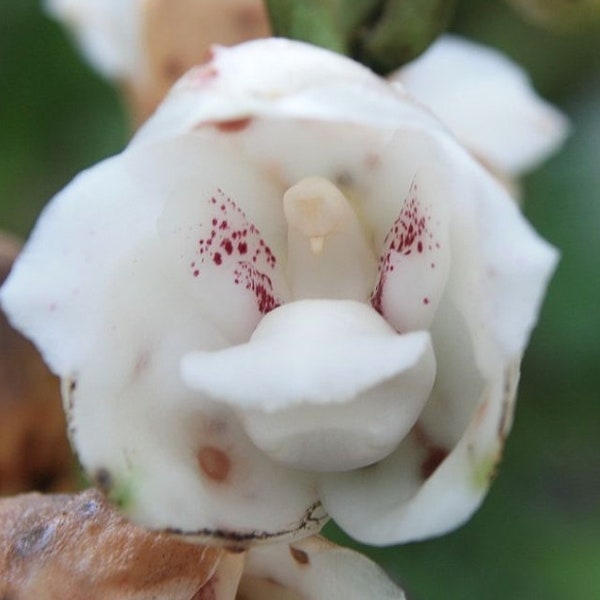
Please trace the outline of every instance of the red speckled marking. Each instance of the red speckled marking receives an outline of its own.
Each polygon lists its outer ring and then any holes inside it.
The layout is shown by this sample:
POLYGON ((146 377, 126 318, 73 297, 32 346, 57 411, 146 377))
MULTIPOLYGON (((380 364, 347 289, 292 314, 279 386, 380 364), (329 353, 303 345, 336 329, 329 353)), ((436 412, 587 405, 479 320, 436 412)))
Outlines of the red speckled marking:
POLYGON ((272 280, 269 274, 273 272, 277 263, 277 259, 262 237, 257 227, 249 221, 242 210, 219 189, 216 194, 208 200, 212 215, 202 227, 205 235, 198 240, 195 259, 190 264, 190 269, 193 276, 198 277, 202 275, 204 266, 209 267, 226 268, 231 271, 234 285, 241 286, 255 295, 258 310, 265 315, 282 303, 274 294, 272 280))
POLYGON ((254 293, 260 314, 266 314, 281 304, 273 295, 273 288, 271 279, 266 275, 257 270, 255 267, 247 262, 239 262, 239 268, 234 271, 235 278, 233 282, 237 285, 243 285, 248 290, 254 293))
MULTIPOLYGON (((433 236, 428 227, 431 217, 424 209, 418 199, 418 185, 413 181, 399 215, 384 240, 384 249, 379 259, 378 278, 376 285, 371 297, 371 303, 374 309, 383 314, 382 303, 383 291, 388 275, 398 267, 403 257, 422 255, 425 250, 431 252, 435 246, 437 250, 441 246, 433 241, 433 236)), ((423 304, 429 304, 429 298, 423 298, 423 304)), ((430 268, 435 269, 435 262, 430 262, 430 268)))

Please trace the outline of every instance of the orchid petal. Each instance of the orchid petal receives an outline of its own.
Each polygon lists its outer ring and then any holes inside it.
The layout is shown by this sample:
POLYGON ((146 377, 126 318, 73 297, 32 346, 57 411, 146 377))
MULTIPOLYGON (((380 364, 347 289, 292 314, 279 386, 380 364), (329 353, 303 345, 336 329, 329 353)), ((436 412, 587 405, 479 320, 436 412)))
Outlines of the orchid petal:
POLYGON ((411 331, 428 328, 435 314, 445 288, 450 262, 450 252, 447 233, 439 215, 430 215, 431 207, 423 203, 423 196, 427 197, 427 186, 425 196, 414 180, 399 215, 384 240, 384 247, 379 264, 379 278, 371 299, 373 306, 400 332, 411 331))
MULTIPOLYGON (((319 125, 342 124, 346 128, 361 124, 373 127, 391 127, 402 121, 438 126, 435 118, 413 105, 403 92, 388 85, 368 69, 351 60, 321 48, 289 40, 271 38, 247 42, 231 48, 215 47, 212 59, 207 63, 191 70, 177 82, 164 102, 153 116, 137 133, 131 143, 139 144, 192 131, 200 127, 219 126, 222 132, 236 133, 248 127, 255 119, 276 118, 308 120, 318 125, 307 130, 325 144, 334 145, 341 151, 359 152, 357 148, 348 148, 334 139, 328 139, 319 125), (290 64, 295 66, 292 74, 289 69, 290 64)), ((294 152, 304 160, 319 164, 315 157, 294 152)), ((270 161, 285 158, 274 152, 271 145, 269 155, 270 161)), ((293 177, 287 188, 303 176, 323 173, 317 171, 293 177)), ((286 151, 294 151, 293 147, 286 143, 286 151)), ((287 138, 279 135, 278 144, 287 138)), ((377 131, 370 131, 367 135, 376 136, 377 131)), ((288 126, 284 120, 276 125, 288 126)), ((313 151, 321 147, 313 145, 313 151)))
POLYGON ((143 2, 126 0, 45 0, 45 7, 52 16, 63 21, 72 29, 83 52, 91 63, 107 77, 119 79, 126 78, 138 70, 142 64, 141 33, 141 14, 143 2))
POLYGON ((436 42, 420 57, 394 74, 391 79, 402 84, 408 92, 433 111, 468 148, 487 165, 503 174, 514 176, 529 170, 544 160, 562 144, 568 131, 568 122, 560 112, 536 95, 526 74, 518 66, 495 50, 451 35, 446 35, 436 42))
POLYGON ((239 591, 241 596, 250 600, 321 600, 325 598, 344 598, 344 600, 362 600, 366 598, 375 598, 379 600, 403 600, 405 596, 400 588, 390 581, 382 570, 367 558, 356 552, 336 546, 320 537, 314 536, 297 542, 287 547, 276 545, 253 549, 248 555, 245 569, 239 591))
POLYGON ((223 555, 213 575, 196 593, 191 600, 234 600, 238 598, 237 592, 244 571, 246 556, 243 552, 230 552, 223 555))
POLYGON ((506 366, 519 359, 524 350, 537 317, 545 288, 558 260, 558 253, 552 246, 539 237, 523 217, 515 204, 508 201, 505 190, 464 154, 447 152, 452 168, 465 175, 456 180, 450 207, 452 260, 444 301, 451 303, 465 319, 473 340, 476 363, 484 377, 489 372, 494 374, 498 364, 506 366))

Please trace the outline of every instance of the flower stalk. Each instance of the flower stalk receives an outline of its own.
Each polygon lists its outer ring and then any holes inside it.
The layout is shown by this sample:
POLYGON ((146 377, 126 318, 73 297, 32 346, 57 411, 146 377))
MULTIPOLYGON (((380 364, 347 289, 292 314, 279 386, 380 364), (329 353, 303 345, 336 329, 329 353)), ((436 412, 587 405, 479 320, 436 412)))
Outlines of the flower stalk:
POLYGON ((386 74, 413 59, 426 49, 440 33, 446 29, 454 12, 455 0, 308 0, 302 3, 291 0, 266 0, 274 34, 278 36, 304 41, 327 48, 355 59, 381 74, 386 74))

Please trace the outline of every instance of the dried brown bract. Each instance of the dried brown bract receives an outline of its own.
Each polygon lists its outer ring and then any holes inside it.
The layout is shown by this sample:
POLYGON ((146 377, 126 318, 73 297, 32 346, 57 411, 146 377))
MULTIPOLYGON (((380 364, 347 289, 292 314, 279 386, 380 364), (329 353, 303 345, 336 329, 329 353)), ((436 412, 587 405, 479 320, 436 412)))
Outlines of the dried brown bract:
POLYGON ((98 491, 90 490, 76 495, 42 495, 33 493, 0 500, 0 598, 14 600, 67 598, 71 600, 146 600, 153 598, 180 600, 203 597, 200 591, 214 574, 223 554, 221 549, 192 545, 162 533, 149 532, 128 522, 117 514, 98 491))

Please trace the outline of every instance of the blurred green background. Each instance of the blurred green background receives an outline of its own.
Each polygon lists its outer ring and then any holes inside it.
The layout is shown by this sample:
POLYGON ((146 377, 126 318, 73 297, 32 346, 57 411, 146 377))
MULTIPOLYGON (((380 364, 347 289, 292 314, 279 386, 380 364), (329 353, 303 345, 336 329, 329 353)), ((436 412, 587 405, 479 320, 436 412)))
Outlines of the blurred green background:
MULTIPOLYGON (((460 1, 454 30, 501 49, 527 68, 538 90, 571 116, 574 132, 561 153, 524 181, 527 214, 541 234, 561 249, 562 259, 525 361, 515 424, 498 477, 483 507, 467 525, 444 538, 387 549, 363 549, 402 582, 412 600, 487 599, 600 599, 600 267, 600 26, 587 25, 569 34, 547 32, 521 20, 504 2, 460 1)), ((81 169, 121 149, 128 138, 127 122, 115 91, 82 62, 63 30, 43 15, 37 0, 4 0, 0 5, 0 227, 25 236, 45 202, 81 169)), ((330 534, 344 541, 343 535, 330 528, 330 534)))

